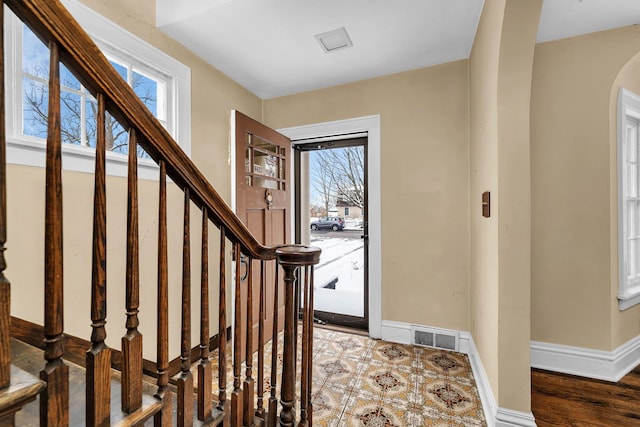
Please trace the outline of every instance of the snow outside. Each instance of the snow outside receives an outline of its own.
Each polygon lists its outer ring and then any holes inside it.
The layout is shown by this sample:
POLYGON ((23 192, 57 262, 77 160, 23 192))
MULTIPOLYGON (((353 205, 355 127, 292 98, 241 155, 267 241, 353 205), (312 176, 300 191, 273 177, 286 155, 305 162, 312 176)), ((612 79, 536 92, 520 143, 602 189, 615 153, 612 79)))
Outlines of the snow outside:
POLYGON ((315 268, 314 288, 314 310, 359 317, 364 317, 364 286, 365 270, 363 229, 364 195, 364 145, 350 147, 325 149, 309 152, 310 178, 310 244, 322 249, 320 262, 315 268))

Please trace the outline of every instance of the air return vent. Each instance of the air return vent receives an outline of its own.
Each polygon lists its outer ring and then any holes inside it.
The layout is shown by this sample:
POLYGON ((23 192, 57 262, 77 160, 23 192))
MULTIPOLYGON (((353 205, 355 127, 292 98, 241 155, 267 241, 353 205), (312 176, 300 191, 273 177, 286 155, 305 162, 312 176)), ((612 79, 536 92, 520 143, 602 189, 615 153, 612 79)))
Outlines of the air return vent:
POLYGON ((352 42, 345 28, 343 27, 324 33, 318 34, 314 36, 321 46, 325 53, 328 53, 353 46, 352 42))
POLYGON ((428 347, 450 350, 454 351, 458 351, 458 333, 454 331, 445 330, 433 328, 427 328, 412 326, 412 344, 428 347))

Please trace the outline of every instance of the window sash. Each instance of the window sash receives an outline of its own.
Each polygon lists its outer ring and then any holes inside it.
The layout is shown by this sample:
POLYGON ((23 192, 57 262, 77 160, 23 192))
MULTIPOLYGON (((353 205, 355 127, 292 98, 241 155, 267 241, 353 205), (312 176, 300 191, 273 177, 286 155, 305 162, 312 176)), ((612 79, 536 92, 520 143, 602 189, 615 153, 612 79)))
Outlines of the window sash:
MULTIPOLYGON (((190 156, 191 146, 191 70, 163 52, 118 26, 76 0, 61 0, 64 5, 99 46, 108 58, 115 56, 126 61, 132 58, 138 62, 132 62, 134 71, 146 77, 166 77, 166 97, 158 101, 156 107, 159 113, 159 120, 180 146, 186 154, 190 156)), ((7 163, 39 167, 44 167, 45 160, 43 139, 22 134, 22 91, 24 74, 21 65, 22 45, 21 28, 23 23, 8 10, 5 14, 5 83, 7 99, 7 163)), ((93 173, 95 151, 79 145, 63 144, 63 166, 65 170, 93 173)), ((107 175, 127 176, 127 156, 117 153, 107 152, 107 175)), ((139 159, 139 178, 156 180, 158 175, 158 166, 154 161, 147 159, 139 159)), ((91 96, 87 93, 87 100, 91 96)))
MULTIPOLYGON (((20 62, 16 67, 22 70, 23 94, 17 101, 22 102, 21 135, 44 139, 46 135, 46 94, 48 90, 48 69, 42 70, 42 75, 32 73, 42 66, 40 56, 48 55, 48 48, 41 43, 24 23, 21 27, 22 40, 29 39, 30 45, 35 44, 32 48, 36 52, 34 62, 24 63, 33 56, 24 51, 24 42, 22 55, 16 55, 20 62), (31 133, 26 129, 32 129, 31 133)), ((89 148, 95 148, 95 127, 89 136, 88 125, 94 122, 93 112, 96 101, 71 73, 67 71, 69 78, 61 82, 62 107, 61 105, 63 143, 78 145, 89 148)), ((121 68, 123 72, 117 71, 133 89, 154 116, 166 126, 166 112, 164 108, 165 103, 168 77, 158 72, 146 72, 142 70, 143 66, 110 54, 108 59, 116 69, 121 68), (137 91, 145 84, 151 87, 148 98, 137 91), (148 83, 141 81, 140 86, 136 87, 137 79, 146 79, 148 83)), ((112 135, 112 144, 107 147, 108 151, 126 155, 128 150, 123 127, 113 119, 108 119, 108 135, 112 135)), ((139 157, 149 158, 144 151, 139 151, 139 157)))
POLYGON ((618 293, 619 307, 622 311, 640 302, 640 97, 627 90, 621 89, 618 104, 618 214, 618 229, 619 289, 618 293))

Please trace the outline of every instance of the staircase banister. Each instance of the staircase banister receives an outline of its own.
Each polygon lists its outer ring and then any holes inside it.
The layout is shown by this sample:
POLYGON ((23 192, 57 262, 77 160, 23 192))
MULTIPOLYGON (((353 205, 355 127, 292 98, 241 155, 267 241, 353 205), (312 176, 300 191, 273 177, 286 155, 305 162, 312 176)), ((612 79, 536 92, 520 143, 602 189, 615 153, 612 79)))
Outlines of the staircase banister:
POLYGON ((319 263, 321 251, 318 247, 295 244, 288 245, 277 248, 276 253, 279 263, 285 265, 296 267, 308 266, 315 265, 319 263))
POLYGON ((4 1, 19 18, 28 25, 37 36, 47 44, 48 40, 54 40, 60 45, 60 58, 94 97, 100 92, 104 95, 108 112, 124 125, 135 127, 139 136, 139 143, 156 162, 165 161, 168 175, 180 188, 189 188, 191 200, 200 207, 206 207, 210 218, 218 227, 223 226, 230 241, 239 243, 247 254, 254 258, 267 260, 276 258, 277 247, 270 247, 260 244, 200 171, 154 116, 149 111, 133 90, 117 73, 97 46, 58 0, 6 0, 4 1))

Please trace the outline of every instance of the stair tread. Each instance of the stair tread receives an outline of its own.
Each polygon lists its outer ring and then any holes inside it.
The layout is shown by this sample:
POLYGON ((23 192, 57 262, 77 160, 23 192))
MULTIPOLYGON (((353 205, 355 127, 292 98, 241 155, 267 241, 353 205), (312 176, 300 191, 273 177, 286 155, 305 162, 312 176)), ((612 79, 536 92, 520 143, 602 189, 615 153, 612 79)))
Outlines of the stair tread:
MULTIPOLYGON (((120 383, 120 373, 116 371, 112 377, 111 398, 112 414, 111 425, 121 427, 141 425, 153 425, 152 416, 161 409, 161 402, 153 396, 156 388, 153 384, 143 383, 143 401, 141 409, 131 414, 123 413, 120 409, 121 402, 120 383)), ((45 361, 43 355, 43 351, 37 348, 16 339, 11 339, 12 353, 12 381, 13 377, 13 369, 22 373, 37 381, 41 385, 33 394, 33 399, 37 397, 38 392, 45 386, 45 382, 38 380, 39 372, 44 366, 45 361)), ((85 426, 85 405, 84 368, 68 361, 64 362, 69 366, 70 386, 70 402, 75 402, 70 405, 70 426, 85 426)), ((29 404, 21 411, 16 414, 16 425, 37 425, 39 418, 39 404, 29 404)), ((213 409, 212 417, 205 421, 194 420, 194 426, 199 427, 218 425, 222 420, 224 414, 217 409, 213 409)), ((173 409, 174 417, 177 409, 176 400, 174 395, 173 409)), ((195 404, 194 415, 197 410, 197 402, 195 404)))
POLYGON ((0 390, 0 415, 13 412, 35 399, 40 391, 46 384, 36 376, 30 374, 14 365, 11 365, 11 381, 9 387, 0 390))
MULTIPOLYGON (((121 384, 117 379, 120 375, 113 375, 111 383, 111 424, 123 427, 140 424, 154 415, 161 407, 161 402, 153 396, 155 392, 155 386, 145 383, 143 385, 143 395, 142 408, 130 414, 125 413, 121 411, 121 384)), ((65 360, 65 364, 69 366, 69 397, 70 405, 69 409, 70 425, 85 426, 85 368, 65 360)), ((12 361, 13 365, 36 377, 40 376, 39 371, 43 369, 45 362, 42 350, 15 339, 11 339, 12 361)), ((30 404, 16 414, 16 425, 36 425, 39 418, 39 404, 30 404)))

